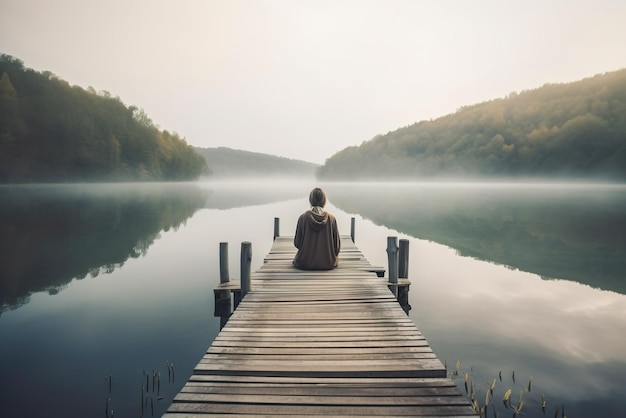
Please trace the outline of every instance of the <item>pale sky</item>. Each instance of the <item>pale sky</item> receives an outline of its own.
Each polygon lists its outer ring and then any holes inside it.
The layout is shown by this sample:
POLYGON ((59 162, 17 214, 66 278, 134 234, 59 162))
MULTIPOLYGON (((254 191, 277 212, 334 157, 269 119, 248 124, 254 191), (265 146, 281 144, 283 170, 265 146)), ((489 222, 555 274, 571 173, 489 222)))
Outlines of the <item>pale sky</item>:
POLYGON ((50 71, 71 84, 108 91, 128 105, 140 106, 160 128, 179 133, 192 145, 204 147, 223 146, 322 163, 336 151, 419 121, 433 119, 456 111, 461 106, 470 105, 550 83, 574 81, 600 73, 626 68, 626 0, 317 0, 311 1, 289 0, 0 0, 0 52, 15 56, 37 71, 50 71))

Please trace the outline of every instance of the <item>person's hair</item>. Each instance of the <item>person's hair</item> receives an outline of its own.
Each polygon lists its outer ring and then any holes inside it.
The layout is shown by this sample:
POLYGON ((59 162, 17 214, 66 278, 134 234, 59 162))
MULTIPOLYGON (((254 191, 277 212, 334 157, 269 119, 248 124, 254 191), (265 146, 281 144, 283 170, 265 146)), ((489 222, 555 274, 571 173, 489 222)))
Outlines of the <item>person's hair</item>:
POLYGON ((310 193, 309 197, 309 201, 312 207, 313 206, 318 206, 323 208, 325 206, 326 202, 326 195, 324 191, 320 188, 314 188, 310 193))

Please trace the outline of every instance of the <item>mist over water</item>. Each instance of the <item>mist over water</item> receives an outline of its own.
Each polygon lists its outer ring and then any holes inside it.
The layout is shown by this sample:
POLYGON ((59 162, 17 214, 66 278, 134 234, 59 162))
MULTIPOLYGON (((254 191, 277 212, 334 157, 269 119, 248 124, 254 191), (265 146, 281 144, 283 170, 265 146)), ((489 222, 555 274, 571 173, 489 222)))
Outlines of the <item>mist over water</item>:
MULTIPOLYGON (((0 186, 0 272, 0 366, 9 385, 0 394, 0 403, 8 416, 102 416, 108 396, 117 416, 139 416, 143 370, 161 372, 163 400, 155 401, 155 416, 161 416, 219 330, 219 320, 213 317, 213 286, 219 282, 218 243, 230 242, 230 276, 238 275, 240 242, 252 241, 252 270, 260 266, 272 243, 274 217, 280 217, 280 235, 293 235, 298 215, 308 208, 308 193, 317 182, 238 181, 171 184, 0 186), (176 364, 176 382, 168 383, 166 361, 176 364), (113 391, 109 395, 104 376, 113 375, 113 391)), ((372 264, 386 266, 386 236, 396 236, 410 240, 411 317, 452 372, 460 359, 459 387, 463 390, 463 373, 468 372, 481 398, 494 378, 498 378, 492 404, 502 405, 501 396, 510 387, 514 404, 532 376, 532 391, 524 394, 524 416, 542 418, 541 393, 548 399, 547 417, 553 415, 556 407, 564 402, 569 417, 619 416, 626 405, 620 393, 626 382, 626 289, 624 276, 626 189, 623 185, 574 184, 324 183, 329 199, 327 209, 336 215, 341 234, 350 234, 350 217, 356 217, 356 243, 372 264)), ((513 412, 500 407, 499 417, 513 412)))

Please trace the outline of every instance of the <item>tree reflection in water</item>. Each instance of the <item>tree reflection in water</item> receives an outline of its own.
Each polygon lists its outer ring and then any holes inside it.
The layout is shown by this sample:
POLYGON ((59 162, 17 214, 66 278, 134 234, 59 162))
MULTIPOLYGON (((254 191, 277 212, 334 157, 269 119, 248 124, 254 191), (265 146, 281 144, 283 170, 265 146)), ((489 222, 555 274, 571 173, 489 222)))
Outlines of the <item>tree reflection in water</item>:
POLYGON ((124 264, 126 260, 144 255, 162 231, 177 228, 201 208, 205 206, 208 191, 191 184, 97 184, 29 186, 7 186, 0 188, 0 262, 0 312, 18 307, 27 303, 32 293, 45 290, 52 295, 58 293, 74 279, 81 279, 110 273, 124 264))
POLYGON ((394 229, 414 237, 440 243, 455 249, 460 254, 534 273, 544 277, 570 280, 600 288, 626 294, 626 283, 623 276, 626 269, 626 233, 626 187, 618 185, 584 185, 497 184, 396 184, 391 187, 384 184, 329 185, 329 192, 335 205, 347 212, 357 213, 379 225, 394 229))

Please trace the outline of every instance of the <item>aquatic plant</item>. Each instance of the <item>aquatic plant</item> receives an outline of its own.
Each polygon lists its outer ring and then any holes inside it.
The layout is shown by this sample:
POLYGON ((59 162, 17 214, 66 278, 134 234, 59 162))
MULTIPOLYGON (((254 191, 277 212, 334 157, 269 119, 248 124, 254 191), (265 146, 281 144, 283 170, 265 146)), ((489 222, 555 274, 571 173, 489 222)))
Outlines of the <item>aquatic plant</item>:
MULTIPOLYGON (((158 402, 165 398, 161 393, 161 371, 154 369, 150 371, 143 369, 141 378, 140 399, 140 418, 148 415, 155 416, 155 400, 158 402)), ((105 418, 114 418, 114 411, 112 407, 112 375, 105 375, 106 392, 105 411, 105 418)), ((168 384, 174 384, 174 364, 169 361, 165 361, 168 371, 168 384)))
MULTIPOLYGON (((519 386, 520 375, 513 370, 510 375, 510 381, 506 382, 502 375, 502 371, 498 372, 496 377, 487 378, 480 375, 480 371, 476 371, 473 366, 467 367, 461 367, 461 361, 459 360, 450 376, 460 389, 462 385, 474 412, 482 417, 492 416, 496 417, 506 415, 516 417, 520 416, 533 417, 542 417, 549 413, 548 409, 549 405, 546 395, 535 387, 534 377, 530 376, 526 385, 519 386), (491 402, 495 397, 501 398, 503 402, 491 402), (516 389, 519 394, 516 400, 514 395, 516 389)), ((565 418, 565 408, 563 403, 551 403, 555 405, 554 418, 565 418)))

